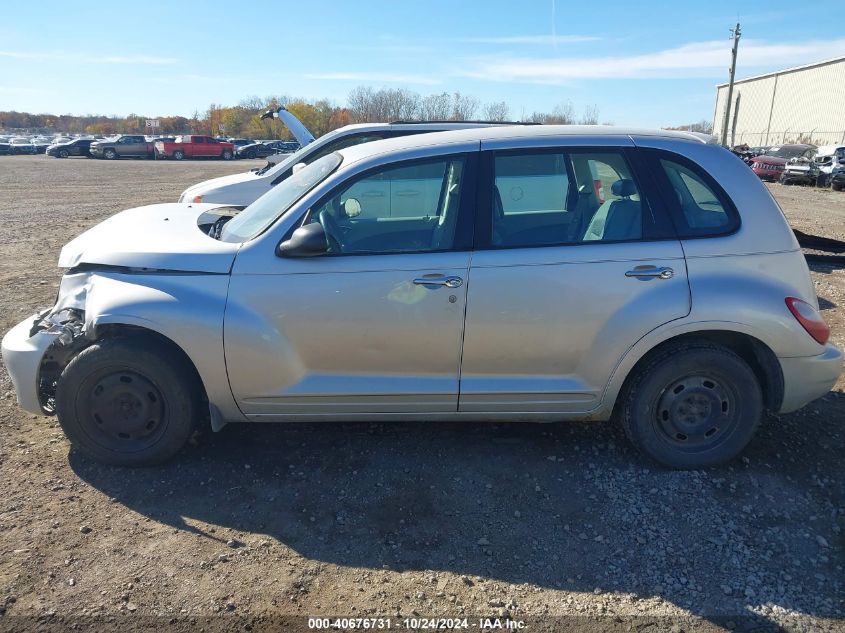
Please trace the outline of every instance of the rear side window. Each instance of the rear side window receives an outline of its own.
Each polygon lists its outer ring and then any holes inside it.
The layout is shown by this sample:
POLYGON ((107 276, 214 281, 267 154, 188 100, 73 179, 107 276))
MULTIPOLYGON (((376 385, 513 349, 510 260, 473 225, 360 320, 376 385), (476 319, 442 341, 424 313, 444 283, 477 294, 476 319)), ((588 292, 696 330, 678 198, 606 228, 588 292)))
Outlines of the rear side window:
POLYGON ((523 247, 554 246, 591 242, 640 241, 644 234, 644 218, 649 218, 650 212, 623 152, 608 148, 595 151, 510 151, 495 155, 492 162, 493 180, 490 208, 491 229, 490 242, 495 247, 523 247))
POLYGON ((659 162, 667 178, 670 189, 668 195, 681 211, 676 214, 676 226, 679 238, 718 236, 733 232, 738 226, 738 215, 726 195, 710 178, 688 163, 660 157, 659 162))

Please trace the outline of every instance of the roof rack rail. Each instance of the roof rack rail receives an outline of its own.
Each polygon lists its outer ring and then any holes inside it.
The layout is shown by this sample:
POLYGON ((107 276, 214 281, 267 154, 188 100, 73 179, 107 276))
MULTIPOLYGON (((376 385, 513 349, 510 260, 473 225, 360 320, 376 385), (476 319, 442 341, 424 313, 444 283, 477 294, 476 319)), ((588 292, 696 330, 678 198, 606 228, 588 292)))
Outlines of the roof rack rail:
POLYGON ((390 121, 389 124, 425 124, 430 123, 441 124, 454 123, 452 124, 467 123, 495 125, 541 125, 543 123, 527 121, 499 121, 477 120, 396 120, 394 121, 390 121))

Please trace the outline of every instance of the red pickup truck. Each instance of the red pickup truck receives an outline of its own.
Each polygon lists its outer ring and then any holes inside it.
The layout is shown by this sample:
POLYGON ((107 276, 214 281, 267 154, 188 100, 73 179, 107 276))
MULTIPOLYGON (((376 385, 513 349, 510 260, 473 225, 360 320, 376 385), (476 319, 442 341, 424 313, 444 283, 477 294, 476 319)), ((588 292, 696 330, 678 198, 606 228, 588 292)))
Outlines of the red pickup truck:
POLYGON ((231 160, 234 156, 234 144, 218 140, 208 136, 196 135, 185 135, 177 137, 173 142, 163 141, 155 142, 155 150, 156 158, 172 158, 176 160, 181 160, 187 158, 221 158, 225 160, 231 160))

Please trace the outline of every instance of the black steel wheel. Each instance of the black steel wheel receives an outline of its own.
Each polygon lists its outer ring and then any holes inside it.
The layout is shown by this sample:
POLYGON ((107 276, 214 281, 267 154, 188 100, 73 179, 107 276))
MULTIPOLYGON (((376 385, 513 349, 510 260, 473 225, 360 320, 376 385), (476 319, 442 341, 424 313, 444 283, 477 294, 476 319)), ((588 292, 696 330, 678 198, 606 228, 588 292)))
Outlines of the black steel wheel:
POLYGON ((95 460, 111 464, 131 466, 159 463, 175 455, 187 441, 193 432, 199 408, 199 385, 194 370, 177 354, 153 338, 141 336, 135 339, 117 338, 99 341, 79 353, 64 369, 57 386, 56 399, 58 420, 74 447, 95 460))
POLYGON ((629 438, 636 447, 655 460, 669 467, 686 469, 706 467, 727 461, 738 455, 751 439, 759 423, 763 409, 762 389, 753 371, 744 360, 728 348, 706 341, 685 341, 667 346, 641 363, 629 380, 622 398, 622 423, 629 438))

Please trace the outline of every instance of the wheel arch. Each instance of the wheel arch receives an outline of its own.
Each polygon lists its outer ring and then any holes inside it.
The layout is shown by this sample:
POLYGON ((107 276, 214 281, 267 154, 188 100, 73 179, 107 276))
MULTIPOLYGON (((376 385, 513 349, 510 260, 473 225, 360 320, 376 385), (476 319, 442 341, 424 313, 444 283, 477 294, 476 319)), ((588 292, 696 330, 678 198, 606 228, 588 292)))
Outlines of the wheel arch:
MULTIPOLYGON (((172 352, 188 367, 199 390, 202 403, 208 409, 210 426, 213 431, 218 431, 226 425, 227 419, 233 417, 231 411, 225 416, 215 402, 215 396, 219 399, 219 389, 215 390, 209 383, 208 378, 203 376, 197 365, 183 346, 166 334, 151 327, 149 323, 131 323, 128 319, 114 320, 106 318, 97 322, 95 327, 94 340, 123 337, 131 338, 146 337, 156 342, 172 352)), ((232 407, 225 407, 228 411, 232 407)))
POLYGON ((624 398, 626 391, 637 371, 655 355, 660 353, 668 347, 696 341, 704 341, 720 345, 734 352, 750 367, 758 381, 763 395, 763 401, 767 410, 775 412, 780 409, 784 396, 784 379, 782 369, 776 355, 766 343, 749 333, 736 330, 717 327, 712 329, 693 329, 671 335, 650 344, 646 350, 638 354, 629 353, 622 361, 611 379, 606 396, 612 399, 612 412, 616 415, 624 398))

